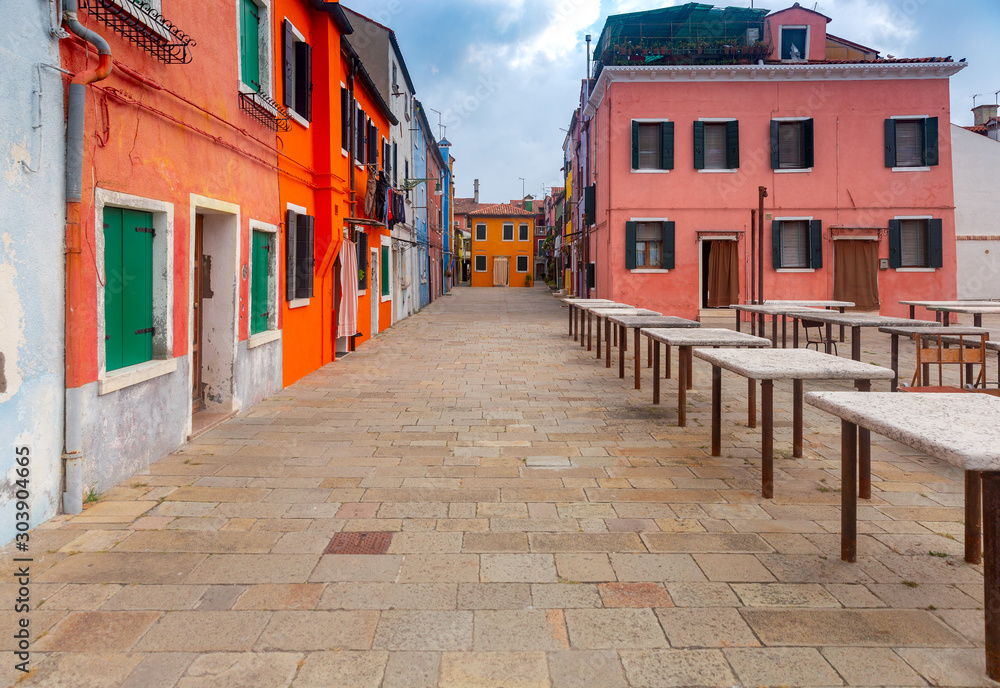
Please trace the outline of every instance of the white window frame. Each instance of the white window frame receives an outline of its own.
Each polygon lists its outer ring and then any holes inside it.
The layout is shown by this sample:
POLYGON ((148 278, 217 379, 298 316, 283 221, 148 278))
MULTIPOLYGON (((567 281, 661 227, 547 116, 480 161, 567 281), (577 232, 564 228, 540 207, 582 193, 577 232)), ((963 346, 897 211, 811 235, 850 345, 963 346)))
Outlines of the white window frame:
POLYGON ((484 222, 480 223, 477 222, 475 226, 475 241, 487 241, 488 232, 487 223, 484 222), (483 230, 483 235, 481 239, 479 236, 479 229, 481 226, 483 230))
MULTIPOLYGON (((786 217, 773 217, 772 219, 779 222, 794 221, 807 221, 807 240, 808 242, 811 223, 815 218, 812 216, 790 216, 786 217)), ((816 272, 816 268, 779 268, 774 271, 778 273, 812 273, 816 272)), ((807 246, 807 260, 811 252, 812 246, 807 246)))
MULTIPOLYGON (((246 248, 248 257, 249 280, 252 286, 253 264, 253 231, 259 231, 270 234, 271 247, 268 252, 268 280, 267 329, 262 332, 248 336, 247 346, 248 350, 281 338, 281 331, 278 327, 278 311, 280 307, 279 262, 280 251, 279 247, 280 235, 278 225, 267 223, 249 218, 249 242, 246 248)), ((252 288, 248 286, 248 301, 252 305, 252 288)))
MULTIPOLYGON (((275 100, 274 96, 273 79, 274 58, 272 52, 273 21, 271 4, 270 0, 253 0, 260 10, 262 20, 259 25, 258 35, 259 66, 261 81, 261 88, 260 92, 275 100)), ((242 72, 238 74, 238 88, 240 92, 247 93, 255 92, 253 88, 242 81, 242 72)), ((240 41, 236 40, 236 64, 239 72, 241 63, 240 46, 240 41)), ((241 0, 236 0, 237 19, 241 10, 241 0)))
MULTIPOLYGON (((296 112, 292 106, 287 106, 287 111, 292 118, 300 125, 307 129, 309 128, 310 122, 296 112)), ((305 37, 294 25, 287 15, 284 19, 287 21, 290 28, 296 39, 296 42, 309 44, 305 37)), ((294 75, 293 80, 294 87, 297 91, 297 84, 298 74, 293 64, 294 75)))
MULTIPOLYGON (((670 269, 662 268, 649 268, 645 267, 641 268, 636 268, 629 270, 630 273, 635 274, 666 274, 672 271, 670 269)), ((641 217, 630 217, 628 221, 637 223, 654 222, 665 222, 670 220, 666 217, 645 218, 641 217)))
POLYGON ((381 237, 379 254, 379 263, 377 267, 380 274, 379 286, 380 294, 379 292, 380 303, 391 301, 393 288, 393 263, 391 249, 391 237, 383 235, 381 237), (381 267, 382 251, 389 250, 388 271, 388 294, 381 294, 383 287, 382 282, 381 267))
MULTIPOLYGON (((352 103, 350 97, 348 100, 348 116, 350 117, 354 107, 352 103)), ((348 158, 350 154, 350 151, 342 147, 341 146, 342 157, 348 158)), ((347 90, 345 82, 341 81, 340 84, 341 89, 347 90)), ((353 135, 353 130, 352 132, 348 126, 349 130, 348 135, 349 137, 353 135)), ((349 90, 348 92, 349 96, 350 94, 349 90)))
POLYGON ((502 229, 501 240, 504 242, 513 242, 515 237, 514 230, 514 223, 512 222, 509 223, 505 222, 502 225, 502 229), (511 228, 511 238, 507 239, 505 236, 506 232, 505 231, 508 226, 511 228))
MULTIPOLYGON (((899 273, 931 273, 936 272, 940 268, 928 267, 901 267, 897 268, 893 268, 893 271, 899 273)), ((917 216, 897 216, 892 219, 896 220, 920 220, 929 221, 936 218, 931 215, 921 215, 917 216)), ((899 250, 902 251, 902 245, 899 250)), ((908 169, 916 169, 914 168, 905 168, 908 169)), ((909 119, 916 119, 914 118, 906 118, 909 119)))
POLYGON ((104 207, 109 206, 151 213, 153 220, 153 280, 152 299, 154 331, 152 359, 108 372, 106 368, 106 349, 104 345, 106 332, 105 297, 105 244, 103 231, 95 231, 97 305, 98 395, 108 394, 173 372, 177 369, 177 360, 173 355, 174 313, 174 239, 174 203, 97 188, 94 193, 95 227, 103 227, 104 207))
MULTIPOLYGON (((647 174, 668 174, 673 170, 667 169, 630 169, 630 173, 647 174)), ((671 120, 664 118, 633 118, 631 122, 642 124, 650 124, 666 122, 670 122, 671 120)), ((631 138, 630 140, 630 148, 631 146, 631 138)))
POLYGON ((484 253, 478 253, 473 256, 473 271, 479 273, 485 273, 489 272, 489 266, 488 255, 484 253), (485 263, 485 268, 481 270, 477 268, 477 263, 479 258, 483 258, 485 263))
POLYGON ((530 269, 530 257, 526 254, 519 254, 515 256, 515 273, 528 273, 530 269), (518 262, 523 258, 525 262, 525 269, 523 270, 517 268, 518 262))
POLYGON ((530 241, 532 235, 530 229, 530 223, 518 223, 518 242, 525 242, 530 241), (522 229, 524 230, 524 234, 522 239, 522 229))
POLYGON ((779 35, 779 46, 778 57, 781 62, 786 63, 795 64, 807 62, 811 45, 811 27, 808 25, 781 25, 778 27, 779 35), (784 29, 805 29, 806 33, 805 49, 805 53, 800 60, 785 60, 781 58, 784 52, 783 47, 784 29))
MULTIPOLYGON (((309 306, 311 298, 298 298, 287 302, 287 308, 292 309, 309 306)), ((308 208, 291 203, 286 203, 286 211, 290 210, 294 212, 298 215, 309 215, 308 208)), ((286 234, 290 229, 286 227, 286 234)), ((284 255, 284 250, 280 252, 284 255)))

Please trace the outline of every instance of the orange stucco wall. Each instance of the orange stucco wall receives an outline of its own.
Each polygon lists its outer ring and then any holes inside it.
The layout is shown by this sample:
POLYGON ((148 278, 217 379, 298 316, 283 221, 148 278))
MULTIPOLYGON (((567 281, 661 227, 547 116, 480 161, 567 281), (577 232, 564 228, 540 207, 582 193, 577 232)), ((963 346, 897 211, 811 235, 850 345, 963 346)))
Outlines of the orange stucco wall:
MULTIPOLYGON (((895 216, 932 216, 943 220, 944 268, 922 272, 879 270, 878 279, 883 313, 902 316, 907 310, 896 302, 902 299, 950 299, 955 297, 955 253, 948 79, 898 79, 789 81, 765 76, 756 81, 734 82, 612 82, 590 126, 596 131, 597 225, 590 248, 597 259, 596 297, 636 304, 685 318, 697 316, 700 293, 700 232, 717 231, 740 233, 749 229, 750 210, 757 207, 757 186, 768 187, 764 213, 776 217, 810 217, 823 221, 823 268, 806 272, 774 272, 772 263, 770 217, 765 223, 765 296, 774 299, 830 299, 833 291, 833 238, 829 226, 885 228, 895 216), (891 116, 923 115, 939 117, 940 164, 925 171, 893 172, 884 162, 884 120, 891 116), (631 273, 625 268, 624 224, 631 219, 668 219, 676 222, 676 268, 668 273, 631 273), (703 117, 739 119, 741 167, 735 172, 702 173, 693 167, 693 121, 703 117), (815 165, 810 172, 780 173, 770 168, 770 119, 785 117, 813 117, 815 124, 815 165), (631 170, 631 119, 668 119, 675 122, 675 167, 668 172, 638 173, 631 170)), ((748 237, 745 233, 740 249, 740 295, 746 300, 748 237)), ((880 258, 888 258, 888 242, 884 231, 880 238, 880 258)))
POLYGON ((493 265, 495 256, 507 256, 509 260, 509 278, 508 282, 510 287, 526 287, 525 277, 532 274, 534 221, 534 217, 479 217, 471 215, 472 233, 471 249, 473 270, 470 286, 477 287, 493 286, 493 265), (502 226, 508 223, 514 224, 514 241, 502 241, 502 226), (487 272, 475 272, 475 259, 477 255, 487 255, 487 272), (527 256, 528 270, 524 273, 516 271, 516 256, 527 256), (487 234, 486 241, 477 241, 477 224, 486 224, 487 234), (519 241, 519 226, 523 224, 528 226, 527 241, 519 241))

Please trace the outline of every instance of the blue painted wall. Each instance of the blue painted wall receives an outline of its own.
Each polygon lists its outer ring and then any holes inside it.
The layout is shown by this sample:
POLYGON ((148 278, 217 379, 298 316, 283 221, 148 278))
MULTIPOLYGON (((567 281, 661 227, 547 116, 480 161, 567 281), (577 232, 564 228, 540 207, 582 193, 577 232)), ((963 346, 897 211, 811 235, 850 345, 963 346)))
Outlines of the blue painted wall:
MULTIPOLYGON (((430 303, 430 281, 428 271, 427 248, 428 238, 428 194, 434 192, 433 182, 427 182, 418 187, 423 189, 422 200, 418 200, 415 218, 415 226, 417 246, 414 259, 417 263, 417 273, 419 277, 419 307, 423 308, 430 303)), ((414 127, 412 140, 414 145, 413 158, 417 178, 428 178, 427 169, 427 139, 424 134, 423 128, 419 125, 414 127)))
POLYGON ((438 146, 445 164, 443 172, 442 189, 443 189, 442 204, 442 291, 447 293, 454 282, 454 275, 450 278, 445 276, 450 266, 452 259, 450 240, 452 229, 451 208, 451 170, 449 166, 450 156, 450 144, 444 139, 445 145, 438 146))

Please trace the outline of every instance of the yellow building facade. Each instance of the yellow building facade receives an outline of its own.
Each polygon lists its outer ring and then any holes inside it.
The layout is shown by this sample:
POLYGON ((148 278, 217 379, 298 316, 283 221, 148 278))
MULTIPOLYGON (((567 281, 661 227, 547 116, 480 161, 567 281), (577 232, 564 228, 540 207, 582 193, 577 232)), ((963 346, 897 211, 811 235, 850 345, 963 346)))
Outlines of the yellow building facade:
POLYGON ((471 287, 491 287, 496 286, 519 287, 532 286, 532 267, 534 260, 534 214, 507 204, 486 205, 468 215, 471 225, 471 287))

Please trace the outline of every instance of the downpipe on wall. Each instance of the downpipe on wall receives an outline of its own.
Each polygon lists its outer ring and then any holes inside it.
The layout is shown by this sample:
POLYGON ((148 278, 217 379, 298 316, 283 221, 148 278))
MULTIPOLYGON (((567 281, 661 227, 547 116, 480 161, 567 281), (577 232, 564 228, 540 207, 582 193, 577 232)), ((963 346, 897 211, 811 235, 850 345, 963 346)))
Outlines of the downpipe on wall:
POLYGON ((86 344, 82 335, 85 327, 82 293, 82 243, 81 212, 85 107, 86 85, 106 78, 112 72, 112 58, 109 44, 104 38, 80 24, 77 15, 77 0, 64 0, 63 23, 70 32, 98 48, 99 64, 95 69, 82 71, 71 79, 67 109, 66 192, 66 230, 65 234, 66 274, 65 325, 65 404, 64 435, 65 489, 63 493, 63 511, 72 514, 81 513, 83 502, 83 482, 82 393, 85 382, 82 370, 86 344))

